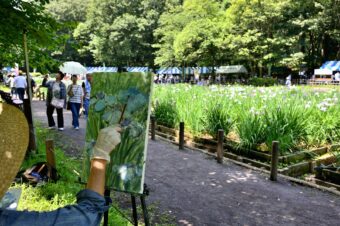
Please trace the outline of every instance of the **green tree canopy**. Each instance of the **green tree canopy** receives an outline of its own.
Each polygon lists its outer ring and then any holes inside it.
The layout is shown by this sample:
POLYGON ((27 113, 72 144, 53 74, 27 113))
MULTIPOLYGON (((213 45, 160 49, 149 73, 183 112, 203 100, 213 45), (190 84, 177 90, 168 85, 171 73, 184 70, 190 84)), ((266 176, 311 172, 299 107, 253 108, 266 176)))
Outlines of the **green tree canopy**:
POLYGON ((44 6, 49 0, 24 1, 12 0, 4 0, 0 2, 0 50, 1 64, 19 62, 21 63, 24 60, 22 47, 23 43, 23 32, 27 32, 29 51, 29 56, 31 61, 31 65, 35 67, 41 67, 45 68, 54 63, 49 53, 59 41, 55 36, 55 30, 57 29, 58 25, 52 17, 44 12, 44 6))
POLYGON ((83 46, 80 51, 86 54, 91 53, 96 61, 105 63, 109 65, 123 66, 132 65, 143 65, 152 67, 154 62, 153 50, 152 45, 154 42, 153 30, 156 29, 159 17, 163 11, 166 1, 148 0, 122 0, 118 1, 106 0, 90 0, 86 21, 80 24, 75 31, 75 36, 83 46))

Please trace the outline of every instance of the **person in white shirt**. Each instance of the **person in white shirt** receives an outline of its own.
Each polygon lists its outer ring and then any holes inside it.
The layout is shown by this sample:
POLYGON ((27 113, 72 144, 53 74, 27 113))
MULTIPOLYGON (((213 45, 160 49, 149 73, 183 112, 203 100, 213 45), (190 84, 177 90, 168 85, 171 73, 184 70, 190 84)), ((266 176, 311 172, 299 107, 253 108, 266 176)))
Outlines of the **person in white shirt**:
POLYGON ((340 72, 337 72, 335 75, 335 81, 340 81, 340 72))
POLYGON ((17 94, 14 82, 15 78, 14 77, 16 76, 12 75, 9 75, 9 77, 8 81, 7 81, 11 89, 11 93, 12 97, 17 94))
POLYGON ((79 115, 80 109, 83 103, 83 98, 84 94, 83 91, 82 86, 77 84, 78 76, 76 75, 72 75, 72 84, 68 86, 67 91, 67 93, 69 97, 70 109, 72 113, 72 124, 74 128, 74 129, 79 130, 79 115))
POLYGON ((27 85, 26 76, 25 76, 22 74, 21 74, 15 78, 14 81, 14 85, 16 89, 16 91, 18 95, 20 100, 24 100, 25 90, 27 87, 27 85))

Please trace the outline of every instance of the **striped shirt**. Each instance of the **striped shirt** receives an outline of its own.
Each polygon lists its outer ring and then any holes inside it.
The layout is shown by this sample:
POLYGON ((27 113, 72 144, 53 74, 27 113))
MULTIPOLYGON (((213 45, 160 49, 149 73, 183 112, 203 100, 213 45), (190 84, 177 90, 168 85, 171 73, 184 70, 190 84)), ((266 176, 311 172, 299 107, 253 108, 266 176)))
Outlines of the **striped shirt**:
POLYGON ((69 97, 69 101, 72 103, 82 103, 82 99, 84 94, 83 95, 83 90, 81 86, 82 85, 69 85, 67 90, 67 94, 72 87, 73 93, 74 95, 71 97, 69 97))

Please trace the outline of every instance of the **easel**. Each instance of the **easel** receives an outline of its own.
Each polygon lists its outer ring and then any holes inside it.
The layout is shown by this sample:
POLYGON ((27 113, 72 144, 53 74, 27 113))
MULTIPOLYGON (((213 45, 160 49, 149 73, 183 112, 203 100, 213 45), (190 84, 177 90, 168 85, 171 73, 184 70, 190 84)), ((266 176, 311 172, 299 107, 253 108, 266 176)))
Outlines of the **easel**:
MULTIPOLYGON (((137 208, 136 197, 139 196, 140 198, 142 208, 143 212, 143 216, 145 224, 145 226, 149 226, 150 225, 149 218, 145 197, 149 195, 149 190, 146 184, 144 184, 143 193, 144 194, 131 194, 132 211, 133 221, 134 226, 138 226, 138 215, 137 208)), ((110 203, 110 189, 105 189, 105 191, 104 195, 106 199, 106 205, 109 205, 110 203)), ((109 218, 108 212, 107 210, 104 214, 104 226, 108 226, 109 218)))

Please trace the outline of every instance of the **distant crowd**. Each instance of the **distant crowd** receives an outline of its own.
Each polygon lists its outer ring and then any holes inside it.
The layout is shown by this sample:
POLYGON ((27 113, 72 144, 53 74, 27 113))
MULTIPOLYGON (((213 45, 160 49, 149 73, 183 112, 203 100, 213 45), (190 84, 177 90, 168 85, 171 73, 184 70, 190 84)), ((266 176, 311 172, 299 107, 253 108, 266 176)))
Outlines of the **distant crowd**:
MULTIPOLYGON (((43 88, 47 88, 46 109, 46 113, 48 120, 49 129, 57 129, 60 131, 64 131, 64 124, 63 109, 71 110, 72 114, 72 125, 75 130, 79 130, 79 118, 83 113, 86 118, 88 116, 90 101, 90 97, 92 78, 92 74, 87 74, 85 79, 79 85, 78 82, 80 75, 66 75, 60 71, 56 75, 54 80, 48 74, 44 76, 41 84, 37 84, 35 80, 31 77, 31 87, 32 95, 39 90, 43 88), (57 113, 57 127, 53 117, 54 109, 57 113)), ((20 72, 19 75, 12 73, 1 77, 1 82, 5 85, 10 88, 10 93, 13 100, 19 100, 15 103, 23 103, 24 99, 27 99, 27 79, 26 74, 20 72)))

